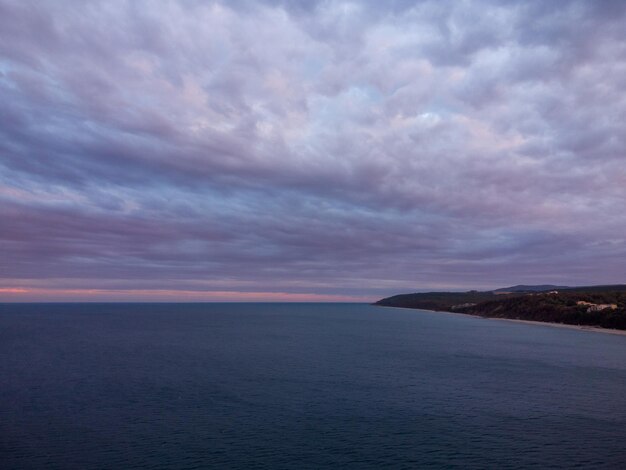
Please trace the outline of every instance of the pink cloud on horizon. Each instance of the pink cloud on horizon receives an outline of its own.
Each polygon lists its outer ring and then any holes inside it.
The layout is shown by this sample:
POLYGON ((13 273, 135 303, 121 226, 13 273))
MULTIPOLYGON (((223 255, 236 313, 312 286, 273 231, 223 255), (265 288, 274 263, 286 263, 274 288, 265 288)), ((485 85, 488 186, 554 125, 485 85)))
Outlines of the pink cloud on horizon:
POLYGON ((37 302, 62 301, 66 302, 83 301, 113 301, 174 302, 331 302, 372 302, 370 298, 357 296, 305 293, 262 292, 217 291, 170 290, 160 289, 62 289, 34 288, 21 288, 8 287, 0 289, 0 302, 37 302))

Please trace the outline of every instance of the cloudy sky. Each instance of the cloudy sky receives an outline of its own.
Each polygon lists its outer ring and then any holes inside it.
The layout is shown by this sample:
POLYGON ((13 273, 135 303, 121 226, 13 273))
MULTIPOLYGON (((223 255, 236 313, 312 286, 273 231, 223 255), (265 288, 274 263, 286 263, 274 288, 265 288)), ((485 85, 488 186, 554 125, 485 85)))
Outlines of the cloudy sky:
POLYGON ((373 300, 393 293, 448 289, 493 288, 520 283, 592 284, 626 283, 626 2, 620 1, 294 1, 0 1, 0 300, 373 300))

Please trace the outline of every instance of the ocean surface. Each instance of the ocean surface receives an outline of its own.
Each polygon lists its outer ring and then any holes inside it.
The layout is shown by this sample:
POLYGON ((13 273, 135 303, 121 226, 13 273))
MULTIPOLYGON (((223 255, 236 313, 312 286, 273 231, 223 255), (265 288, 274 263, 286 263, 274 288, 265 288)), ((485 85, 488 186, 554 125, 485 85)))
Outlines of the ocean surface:
POLYGON ((621 336, 422 311, 385 308, 359 304, 240 304, 0 304, 0 465, 1 469, 103 468, 464 468, 626 468, 626 336, 621 336))

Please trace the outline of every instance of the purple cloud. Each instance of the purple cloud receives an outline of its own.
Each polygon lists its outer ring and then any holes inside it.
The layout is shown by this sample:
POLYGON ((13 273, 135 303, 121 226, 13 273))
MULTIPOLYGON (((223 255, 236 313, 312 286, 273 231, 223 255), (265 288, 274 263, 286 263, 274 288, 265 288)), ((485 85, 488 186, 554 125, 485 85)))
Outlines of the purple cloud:
POLYGON ((626 256, 626 149, 624 84, 626 80, 626 5, 622 2, 573 1, 568 3, 479 1, 468 3, 434 1, 346 2, 239 1, 235 2, 162 2, 157 10, 151 2, 42 2, 0 0, 0 249, 2 264, 0 298, 14 298, 15 289, 110 289, 112 300, 122 290, 270 292, 375 299, 383 295, 410 290, 484 288, 520 283, 588 284, 624 282, 626 256))

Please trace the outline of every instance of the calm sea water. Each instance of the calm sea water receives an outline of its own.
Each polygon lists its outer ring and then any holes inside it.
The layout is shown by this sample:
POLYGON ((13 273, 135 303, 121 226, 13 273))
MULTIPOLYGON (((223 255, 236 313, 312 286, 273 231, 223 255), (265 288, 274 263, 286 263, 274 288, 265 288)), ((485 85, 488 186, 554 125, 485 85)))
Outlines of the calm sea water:
POLYGON ((420 468, 626 468, 626 337, 430 312, 382 308, 359 304, 62 304, 4 305, 0 305, 0 467, 5 468, 420 468))

